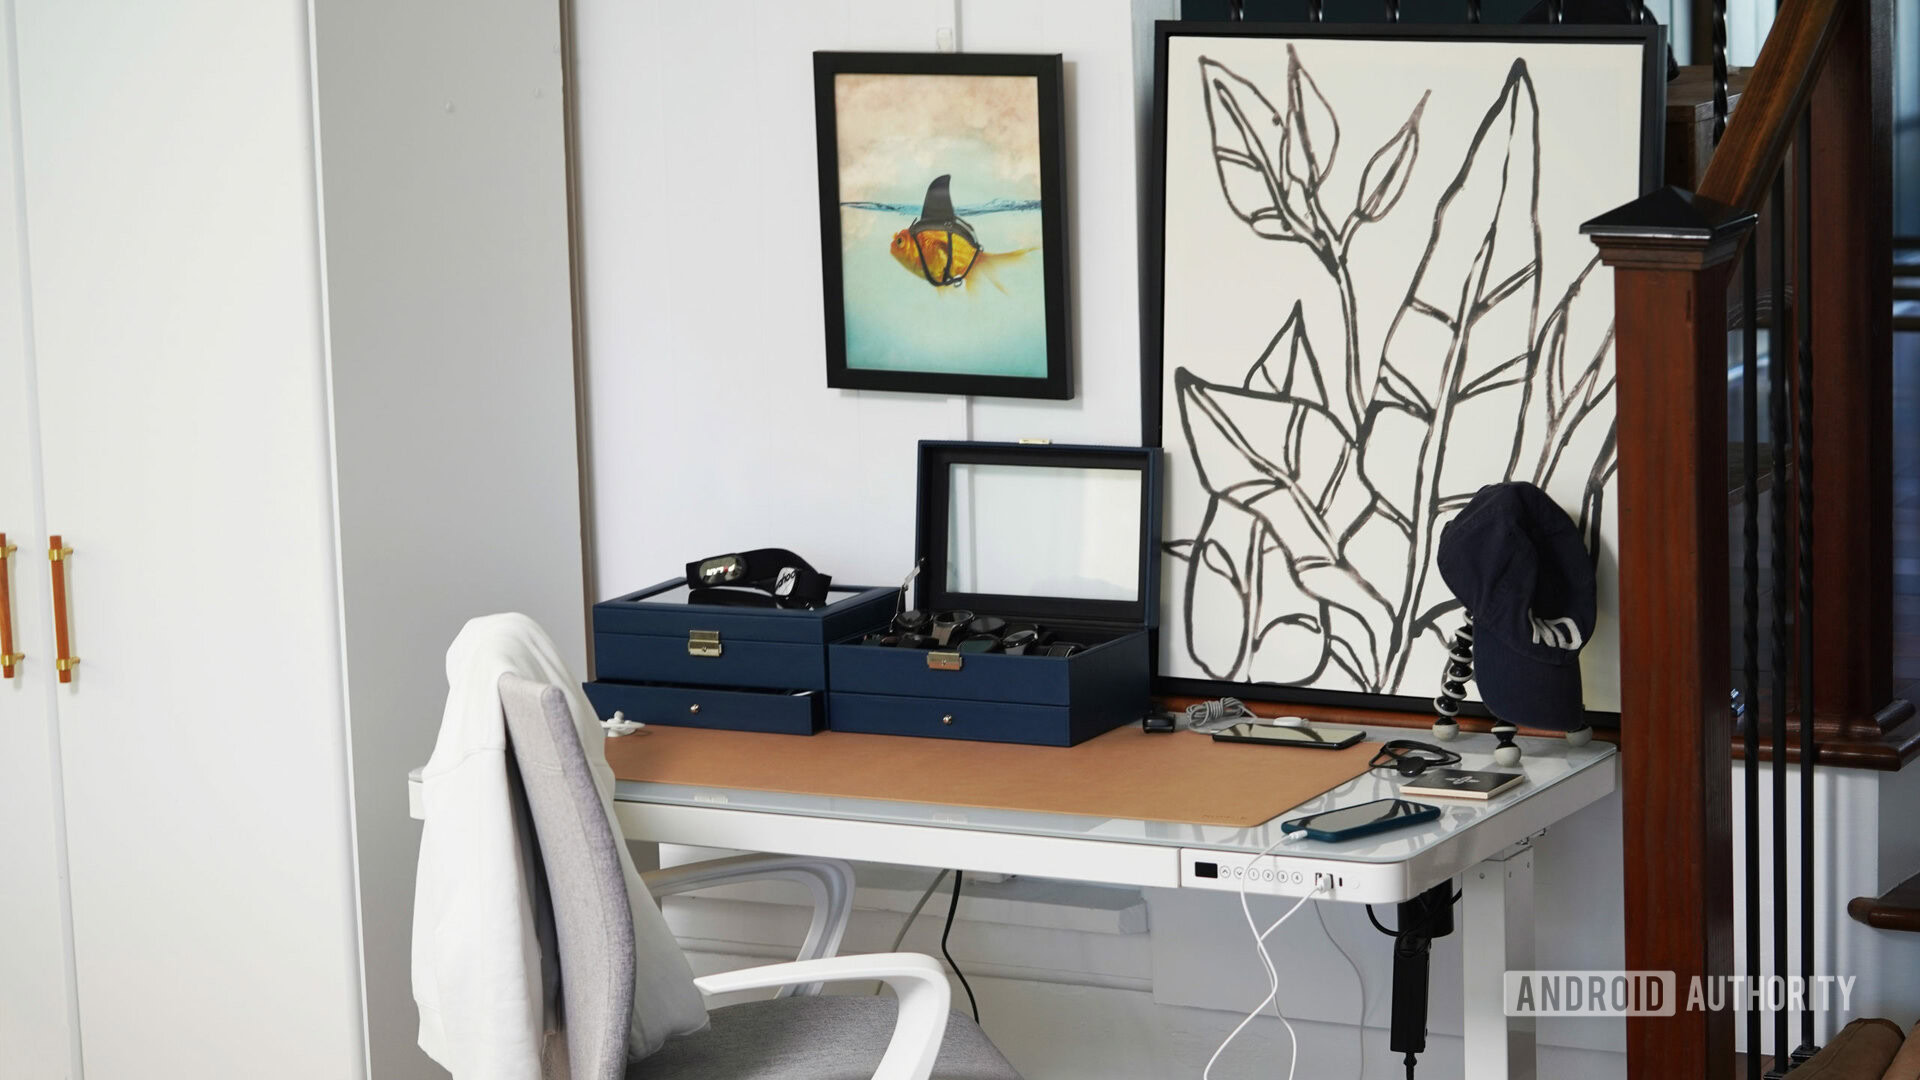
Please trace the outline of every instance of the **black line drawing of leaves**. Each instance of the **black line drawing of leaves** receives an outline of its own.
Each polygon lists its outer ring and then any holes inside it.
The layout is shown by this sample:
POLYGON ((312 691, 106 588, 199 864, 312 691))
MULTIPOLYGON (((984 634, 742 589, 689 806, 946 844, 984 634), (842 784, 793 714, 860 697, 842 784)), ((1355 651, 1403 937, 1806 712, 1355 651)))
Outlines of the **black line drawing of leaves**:
POLYGON ((1408 185, 1419 144, 1418 125, 1432 91, 1424 93, 1406 122, 1369 160, 1362 173, 1353 214, 1356 219, 1367 222, 1379 222, 1396 204, 1408 185))
POLYGON ((1290 221, 1281 184, 1261 133, 1282 127, 1286 119, 1255 85, 1219 64, 1203 57, 1200 64, 1215 166, 1223 194, 1232 212, 1263 238, 1300 240, 1300 233, 1308 230, 1304 221, 1290 221))
POLYGON ((1581 500, 1577 526, 1590 551, 1597 557, 1601 550, 1601 536, 1606 490, 1613 480, 1618 467, 1617 423, 1610 423, 1606 427, 1602 446, 1586 479, 1585 488, 1581 500))
POLYGON ((1281 166, 1290 178, 1310 190, 1316 189, 1333 166, 1339 143, 1339 126, 1333 110, 1310 75, 1301 64, 1295 46, 1288 44, 1288 110, 1285 120, 1287 135, 1286 152, 1281 166))
POLYGON ((1253 83, 1205 57, 1201 62, 1215 166, 1228 207, 1261 238, 1301 241, 1329 276, 1340 297, 1345 355, 1340 388, 1329 388, 1299 300, 1236 386, 1211 382, 1182 367, 1173 374, 1187 450, 1209 500, 1197 538, 1165 544, 1166 555, 1184 568, 1188 655, 1210 676, 1313 686, 1344 681, 1361 691, 1399 693, 1414 646, 1445 650, 1445 621, 1461 608, 1430 568, 1439 531, 1488 480, 1531 478, 1576 515, 1590 549, 1598 555, 1607 495, 1617 469, 1610 297, 1588 284, 1598 260, 1578 274, 1541 324, 1539 104, 1525 62, 1516 59, 1435 210, 1435 224, 1368 382, 1363 388, 1349 243, 1360 227, 1383 218, 1401 202, 1417 163, 1427 92, 1361 169, 1352 209, 1337 227, 1320 200, 1341 138, 1335 112, 1289 43, 1285 115, 1253 83), (1410 476, 1407 446, 1419 448, 1410 476), (1511 442, 1485 434, 1512 429, 1511 442))
POLYGON ((1342 614, 1365 639, 1362 643, 1345 638, 1356 667, 1370 680, 1377 679, 1385 658, 1381 628, 1392 624, 1389 602, 1340 554, 1340 535, 1315 504, 1337 457, 1319 449, 1347 444, 1346 435, 1323 406, 1279 395, 1208 383, 1184 368, 1175 373, 1176 390, 1188 450, 1214 503, 1225 503, 1259 516, 1277 542, 1285 538, 1288 571, 1299 589, 1328 607, 1333 614, 1323 621, 1333 635, 1332 623, 1342 614))
MULTIPOLYGON (((1516 59, 1492 108, 1483 117, 1458 175, 1446 188, 1436 208, 1432 236, 1383 348, 1382 371, 1390 368, 1418 388, 1434 406, 1429 418, 1398 406, 1391 395, 1379 395, 1369 409, 1361 449, 1361 475, 1414 527, 1407 573, 1395 612, 1385 684, 1398 685, 1418 632, 1414 624, 1423 605, 1443 515, 1442 500, 1472 492, 1448 488, 1447 454, 1456 411, 1473 399, 1463 392, 1481 374, 1496 372, 1534 345, 1540 291, 1539 122, 1537 98, 1524 60, 1516 59), (1402 460, 1370 470, 1367 447, 1405 445, 1410 441, 1421 447, 1413 476, 1401 475, 1402 460)), ((1503 388, 1519 397, 1521 383, 1494 382, 1475 392, 1478 397, 1503 388)))
MULTIPOLYGON (((1251 391, 1272 394, 1317 405, 1325 411, 1330 405, 1324 380, 1307 334, 1302 303, 1296 300, 1288 317, 1248 373, 1242 387, 1251 391), (1276 359, 1282 365, 1277 381, 1273 369, 1276 359)), ((1337 425, 1341 418, 1329 414, 1337 425)))
MULTIPOLYGON (((1583 443, 1598 450, 1594 437, 1583 430, 1593 417, 1612 414, 1601 412, 1613 393, 1614 380, 1606 371, 1615 336, 1611 298, 1604 291, 1587 287, 1593 275, 1605 272, 1596 255, 1588 262, 1544 322, 1533 351, 1536 358, 1523 414, 1524 422, 1516 438, 1507 476, 1528 480, 1553 493, 1560 465, 1572 448, 1583 443)), ((1591 463, 1597 459, 1575 452, 1573 459, 1591 463)))

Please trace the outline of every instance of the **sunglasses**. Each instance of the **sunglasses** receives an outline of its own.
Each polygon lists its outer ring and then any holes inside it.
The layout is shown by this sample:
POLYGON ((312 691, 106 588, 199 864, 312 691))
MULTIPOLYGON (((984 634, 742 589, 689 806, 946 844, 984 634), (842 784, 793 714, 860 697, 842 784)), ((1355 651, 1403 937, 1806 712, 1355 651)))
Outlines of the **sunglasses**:
POLYGON ((1439 746, 1414 740, 1392 740, 1383 744, 1370 763, 1370 769, 1392 769, 1404 777, 1415 778, 1432 768, 1458 764, 1462 759, 1460 754, 1439 746))

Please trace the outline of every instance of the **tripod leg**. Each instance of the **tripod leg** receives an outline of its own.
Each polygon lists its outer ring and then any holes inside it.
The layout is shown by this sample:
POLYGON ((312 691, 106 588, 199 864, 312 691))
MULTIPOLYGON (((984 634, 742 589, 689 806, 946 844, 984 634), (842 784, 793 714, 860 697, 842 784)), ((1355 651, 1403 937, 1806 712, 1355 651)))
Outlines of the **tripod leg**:
POLYGON ((1506 766, 1517 765, 1521 759, 1522 753, 1521 748, 1513 741, 1518 729, 1516 725, 1503 721, 1497 720, 1491 729, 1498 741, 1494 753, 1495 762, 1499 765, 1506 766))

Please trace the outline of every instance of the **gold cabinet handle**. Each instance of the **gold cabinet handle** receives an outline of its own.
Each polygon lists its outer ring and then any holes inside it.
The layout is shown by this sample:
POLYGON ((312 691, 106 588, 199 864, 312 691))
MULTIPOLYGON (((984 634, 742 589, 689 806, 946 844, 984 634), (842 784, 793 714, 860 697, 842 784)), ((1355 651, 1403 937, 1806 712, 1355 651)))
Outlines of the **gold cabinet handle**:
POLYGON ((0 678, 11 679, 15 677, 15 667, 18 661, 24 658, 24 654, 14 652, 11 606, 10 579, 11 556, 17 549, 16 545, 8 544, 5 533, 0 533, 0 678))
POLYGON ((62 545, 62 537, 56 534, 49 538, 48 556, 50 564, 56 645, 56 668, 59 682, 64 684, 72 681, 73 667, 79 663, 79 658, 72 655, 70 647, 66 566, 74 549, 62 545))

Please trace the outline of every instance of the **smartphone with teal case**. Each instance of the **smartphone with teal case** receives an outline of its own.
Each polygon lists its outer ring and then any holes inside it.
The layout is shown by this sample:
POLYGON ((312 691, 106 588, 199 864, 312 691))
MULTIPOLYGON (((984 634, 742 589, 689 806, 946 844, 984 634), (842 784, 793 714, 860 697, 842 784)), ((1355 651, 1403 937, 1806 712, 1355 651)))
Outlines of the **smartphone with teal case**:
POLYGON ((1384 799, 1355 806, 1341 808, 1282 822, 1283 833, 1304 833, 1311 839, 1327 842, 1337 842, 1432 822, 1441 815, 1438 807, 1402 799, 1384 799))

